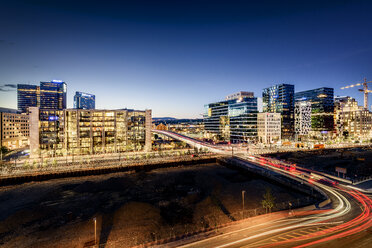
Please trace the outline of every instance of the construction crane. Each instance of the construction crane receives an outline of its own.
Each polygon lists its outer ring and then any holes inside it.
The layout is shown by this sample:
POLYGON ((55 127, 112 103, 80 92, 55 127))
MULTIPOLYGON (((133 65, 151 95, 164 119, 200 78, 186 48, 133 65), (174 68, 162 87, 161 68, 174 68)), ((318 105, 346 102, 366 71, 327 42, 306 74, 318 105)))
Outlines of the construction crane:
POLYGON ((346 86, 345 87, 341 87, 341 89, 346 89, 358 86, 363 86, 363 89, 358 89, 359 91, 364 92, 364 107, 367 111, 368 109, 368 93, 372 93, 372 90, 369 90, 368 88, 368 84, 371 83, 372 83, 372 81, 367 81, 365 77, 364 80, 364 82, 346 86))

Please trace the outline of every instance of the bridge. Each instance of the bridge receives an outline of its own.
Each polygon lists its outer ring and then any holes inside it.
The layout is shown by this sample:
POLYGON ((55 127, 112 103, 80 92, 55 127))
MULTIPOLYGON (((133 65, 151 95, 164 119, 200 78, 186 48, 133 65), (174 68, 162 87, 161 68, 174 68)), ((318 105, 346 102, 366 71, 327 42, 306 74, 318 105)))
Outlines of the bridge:
POLYGON ((230 147, 212 145, 174 132, 158 130, 153 130, 154 133, 161 134, 186 143, 193 147, 207 149, 212 152, 225 155, 231 164, 254 172, 277 181, 278 183, 293 184, 297 187, 308 186, 324 195, 326 199, 316 204, 300 209, 289 211, 284 216, 278 217, 281 213, 272 214, 268 216, 256 216, 254 220, 248 219, 230 226, 218 228, 218 232, 203 234, 167 243, 167 247, 279 247, 304 247, 321 245, 361 247, 365 247, 372 243, 372 235, 368 235, 372 227, 372 195, 363 193, 355 187, 351 188, 350 181, 328 175, 304 168, 282 161, 258 155, 252 155, 247 152, 236 151, 233 155, 230 147))

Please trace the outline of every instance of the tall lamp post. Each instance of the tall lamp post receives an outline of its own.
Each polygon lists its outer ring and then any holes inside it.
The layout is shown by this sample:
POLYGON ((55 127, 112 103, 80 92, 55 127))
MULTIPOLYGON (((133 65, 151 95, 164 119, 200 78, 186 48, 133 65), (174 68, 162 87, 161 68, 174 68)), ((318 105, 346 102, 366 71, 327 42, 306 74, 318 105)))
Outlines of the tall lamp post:
POLYGON ((92 220, 94 220, 94 227, 95 241, 95 246, 97 243, 97 238, 96 225, 96 221, 97 223, 96 217, 92 220))
POLYGON ((242 207, 243 213, 242 211, 243 215, 242 213, 244 219, 244 200, 245 192, 247 191, 243 190, 242 191, 242 207))

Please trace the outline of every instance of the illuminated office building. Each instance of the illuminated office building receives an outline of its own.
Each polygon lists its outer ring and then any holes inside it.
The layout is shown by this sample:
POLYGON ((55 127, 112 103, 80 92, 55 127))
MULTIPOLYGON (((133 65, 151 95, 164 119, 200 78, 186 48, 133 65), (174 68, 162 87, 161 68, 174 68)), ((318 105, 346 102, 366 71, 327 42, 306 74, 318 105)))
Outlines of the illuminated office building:
POLYGON ((225 100, 231 100, 238 99, 246 97, 250 97, 248 98, 254 97, 254 93, 252 92, 241 91, 239 92, 226 96, 225 100))
POLYGON ((257 118, 257 133, 258 139, 260 143, 270 144, 280 142, 281 140, 281 118, 280 113, 270 113, 264 112, 266 113, 258 113, 257 118))
POLYGON ((281 113, 281 121, 282 129, 281 127, 282 134, 282 138, 292 138, 294 134, 294 85, 288 84, 280 84, 264 89, 262 94, 263 106, 263 112, 276 113, 281 113))
POLYGON ((204 124, 205 131, 212 135, 219 140, 223 140, 233 142, 231 143, 247 142, 256 140, 257 136, 257 98, 252 96, 250 97, 245 97, 218 102, 205 105, 204 124))
POLYGON ((49 109, 62 110, 66 108, 66 101, 67 87, 65 82, 58 80, 54 80, 50 82, 40 82, 40 103, 39 105, 40 109, 49 109))
POLYGON ((76 92, 74 98, 74 108, 77 109, 95 109, 95 95, 90 94, 81 92, 76 92))
POLYGON ((111 153, 131 151, 151 151, 151 110, 147 110, 143 111, 123 109, 117 110, 84 110, 76 109, 54 110, 40 110, 37 106, 30 109, 30 149, 33 156, 39 156, 39 153, 48 153, 49 155, 82 154, 88 154, 111 153))
POLYGON ((61 110, 66 108, 67 87, 65 83, 59 80, 54 80, 50 82, 40 82, 40 86, 23 84, 17 84, 17 93, 18 109, 22 112, 27 112, 27 108, 32 107, 38 107, 41 109, 48 109, 61 110))
POLYGON ((319 88, 295 93, 295 101, 297 102, 306 101, 311 103, 311 131, 315 134, 316 132, 325 134, 333 131, 334 127, 334 88, 321 87, 323 88, 319 88))
POLYGON ((13 110, 7 109, 0 109, 0 146, 4 146, 10 149, 15 149, 27 147, 29 144, 29 119, 28 115, 13 110))
POLYGON ((307 101, 301 101, 295 103, 295 134, 298 136, 308 135, 311 130, 311 103, 307 101))
POLYGON ((39 102, 40 96, 40 90, 39 86, 33 85, 22 84, 18 84, 17 87, 17 98, 18 110, 25 113, 26 112, 28 107, 37 107, 39 102))
POLYGON ((358 102, 354 98, 350 97, 335 97, 334 119, 335 127, 336 134, 340 137, 348 138, 349 137, 359 138, 363 137, 366 138, 371 137, 372 133, 372 113, 366 109, 362 106, 358 106, 358 102))

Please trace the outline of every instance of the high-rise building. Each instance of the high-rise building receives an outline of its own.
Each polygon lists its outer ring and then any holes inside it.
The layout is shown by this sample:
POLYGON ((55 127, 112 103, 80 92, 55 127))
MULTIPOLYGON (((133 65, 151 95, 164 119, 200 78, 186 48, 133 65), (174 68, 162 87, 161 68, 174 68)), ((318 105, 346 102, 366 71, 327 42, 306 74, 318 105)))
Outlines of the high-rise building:
POLYGON ((281 127, 282 134, 282 138, 292 138, 294 134, 294 85, 288 84, 278 84, 264 89, 262 94, 263 102, 263 112, 276 113, 281 113, 281 121, 282 129, 281 127))
POLYGON ((30 110, 30 148, 32 157, 36 157, 42 154, 49 153, 49 155, 60 155, 73 154, 77 155, 84 154, 110 153, 130 151, 151 151, 151 125, 152 121, 151 114, 151 110, 144 111, 123 109, 119 110, 84 110, 76 109, 54 110, 42 110, 33 106, 30 110))
POLYGON ((17 86, 17 98, 18 110, 22 112, 27 112, 27 108, 30 107, 37 107, 39 102, 40 95, 40 91, 39 87, 35 85, 19 84, 17 86))
POLYGON ((95 95, 81 92, 76 91, 74 98, 74 108, 77 109, 95 109, 95 95))
POLYGON ((281 141, 281 118, 280 113, 269 113, 265 112, 267 113, 258 113, 257 118, 257 134, 259 142, 263 143, 268 144, 276 143, 281 141))
POLYGON ((311 103, 307 101, 301 101, 295 103, 295 133, 297 136, 308 135, 311 130, 311 103))
POLYGON ((40 82, 40 106, 39 104, 40 109, 50 109, 61 110, 66 108, 66 101, 67 87, 65 82, 58 80, 54 80, 50 82, 40 82))
POLYGON ((257 98, 252 96, 250 97, 242 97, 238 99, 233 99, 209 104, 205 105, 204 123, 205 129, 209 134, 213 135, 216 139, 221 140, 229 141, 233 143, 246 142, 255 140, 257 136, 257 98))
POLYGON ((312 132, 328 133, 334 130, 334 125, 334 88, 321 87, 323 88, 319 88, 295 93, 295 101, 297 102, 306 101, 311 103, 311 126, 312 132))
POLYGON ((5 109, 1 108, 0 111, 0 146, 4 146, 10 149, 15 149, 22 148, 28 146, 29 142, 29 117, 24 113, 21 114, 20 111, 16 111, 11 109, 5 109))
POLYGON ((18 101, 18 109, 23 112, 27 112, 27 108, 32 107, 38 107, 41 109, 48 109, 61 110, 66 108, 67 86, 63 81, 58 80, 54 80, 50 82, 40 82, 40 86, 33 85, 19 84, 17 85, 18 101))

